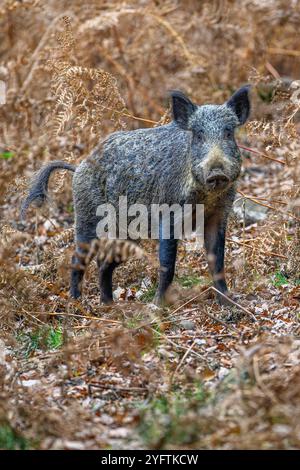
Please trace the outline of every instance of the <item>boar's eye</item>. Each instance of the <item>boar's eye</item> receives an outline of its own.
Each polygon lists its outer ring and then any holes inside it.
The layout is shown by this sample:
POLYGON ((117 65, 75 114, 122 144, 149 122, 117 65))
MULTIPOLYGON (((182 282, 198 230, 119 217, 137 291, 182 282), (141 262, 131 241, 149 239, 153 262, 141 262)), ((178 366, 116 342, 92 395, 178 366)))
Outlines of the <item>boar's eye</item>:
POLYGON ((234 129, 227 127, 224 130, 224 138, 228 139, 232 139, 234 136, 234 129))
POLYGON ((194 142, 200 144, 204 142, 205 140, 205 135, 204 130, 200 129, 202 130, 197 130, 197 131, 194 135, 194 142))

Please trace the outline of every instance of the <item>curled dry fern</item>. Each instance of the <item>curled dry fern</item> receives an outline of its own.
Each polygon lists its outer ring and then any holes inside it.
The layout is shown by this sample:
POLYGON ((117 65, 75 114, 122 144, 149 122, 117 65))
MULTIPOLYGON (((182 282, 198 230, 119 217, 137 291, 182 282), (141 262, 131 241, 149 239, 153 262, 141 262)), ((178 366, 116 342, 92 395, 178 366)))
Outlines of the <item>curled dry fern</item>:
POLYGON ((109 264, 113 261, 120 262, 124 262, 131 257, 135 257, 141 259, 144 255, 144 251, 135 243, 127 240, 109 239, 101 238, 103 239, 94 239, 90 245, 82 244, 80 247, 83 253, 77 253, 78 258, 80 258, 81 264, 75 267, 84 271, 93 259, 96 258, 98 263, 108 262, 109 264))
POLYGON ((68 125, 76 127, 82 128, 88 125, 92 133, 99 128, 104 118, 108 118, 114 122, 115 129, 121 128, 125 126, 122 120, 122 116, 125 109, 125 103, 118 89, 117 80, 110 73, 100 69, 91 68, 74 65, 70 57, 74 47, 74 39, 68 18, 64 17, 64 32, 57 36, 60 47, 61 57, 52 59, 49 63, 53 72, 52 81, 52 88, 56 104, 53 112, 54 130, 57 135, 68 125))

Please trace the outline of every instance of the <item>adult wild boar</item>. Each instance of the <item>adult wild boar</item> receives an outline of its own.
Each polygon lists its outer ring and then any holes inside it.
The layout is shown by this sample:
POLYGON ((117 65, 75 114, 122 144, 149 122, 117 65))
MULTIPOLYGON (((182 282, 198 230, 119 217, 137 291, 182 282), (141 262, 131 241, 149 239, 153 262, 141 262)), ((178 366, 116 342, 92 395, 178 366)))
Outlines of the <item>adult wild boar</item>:
MULTIPOLYGON (((226 294, 227 288, 224 272, 224 254, 226 223, 235 195, 236 181, 240 173, 241 165, 240 152, 235 140, 235 129, 246 122, 250 112, 249 87, 245 86, 234 93, 228 101, 220 105, 211 104, 198 106, 180 91, 171 92, 173 118, 172 122, 161 127, 115 132, 98 145, 89 157, 77 167, 61 161, 51 162, 40 170, 22 207, 23 216, 31 202, 37 199, 41 202, 45 201, 50 174, 56 169, 66 169, 74 172, 73 189, 77 253, 81 251, 82 244, 89 244, 96 236, 96 228, 99 221, 97 207, 108 202, 117 207, 119 196, 127 196, 128 205, 139 203, 149 207, 153 204, 193 204, 204 204, 204 241, 210 270, 217 290, 226 294)), ((159 244, 160 276, 156 299, 157 304, 164 301, 166 292, 172 281, 174 274, 178 241, 174 235, 174 225, 170 237, 165 240, 161 230, 159 244)), ((112 301, 112 274, 117 265, 116 261, 107 261, 99 265, 100 288, 102 301, 107 304, 112 301)), ((71 295, 75 298, 80 296, 84 270, 73 268, 71 276, 71 295)), ((73 265, 78 259, 75 251, 73 265)))

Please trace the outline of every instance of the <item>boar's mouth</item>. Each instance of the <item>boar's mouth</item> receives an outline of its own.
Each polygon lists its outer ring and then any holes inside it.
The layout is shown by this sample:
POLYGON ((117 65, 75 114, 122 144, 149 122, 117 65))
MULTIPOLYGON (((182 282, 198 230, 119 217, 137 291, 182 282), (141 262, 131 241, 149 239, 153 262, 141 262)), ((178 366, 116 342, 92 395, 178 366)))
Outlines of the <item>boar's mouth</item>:
POLYGON ((220 171, 213 171, 209 173, 210 174, 206 177, 205 184, 206 188, 210 191, 216 191, 221 190, 226 188, 230 182, 229 178, 222 172, 220 171))

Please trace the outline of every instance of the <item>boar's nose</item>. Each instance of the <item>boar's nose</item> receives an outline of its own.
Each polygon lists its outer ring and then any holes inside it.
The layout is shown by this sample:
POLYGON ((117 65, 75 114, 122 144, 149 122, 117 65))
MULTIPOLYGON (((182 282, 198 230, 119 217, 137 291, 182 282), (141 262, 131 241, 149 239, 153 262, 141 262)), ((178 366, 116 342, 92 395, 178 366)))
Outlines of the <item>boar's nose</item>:
POLYGON ((218 170, 219 171, 212 171, 208 176, 206 179, 206 183, 207 187, 211 190, 216 189, 220 189, 225 188, 229 181, 229 179, 222 171, 218 170))

